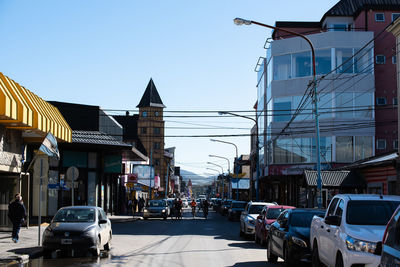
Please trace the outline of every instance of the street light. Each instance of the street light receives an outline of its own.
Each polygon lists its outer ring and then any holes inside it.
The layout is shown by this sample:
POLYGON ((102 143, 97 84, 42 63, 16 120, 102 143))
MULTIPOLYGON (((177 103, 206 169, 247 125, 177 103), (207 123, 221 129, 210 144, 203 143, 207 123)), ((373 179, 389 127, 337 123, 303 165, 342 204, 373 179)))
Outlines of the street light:
POLYGON ((230 162, 228 158, 220 156, 214 155, 209 155, 209 157, 212 157, 219 158, 227 160, 228 164, 228 173, 229 175, 230 166, 230 162))
POLYGON ((247 116, 237 114, 229 112, 225 112, 221 111, 217 113, 220 115, 230 115, 247 119, 254 121, 254 122, 256 126, 256 201, 259 201, 259 142, 258 127, 258 123, 257 119, 252 118, 247 116))
POLYGON ((310 46, 312 54, 312 59, 313 81, 312 83, 314 96, 315 118, 315 122, 317 153, 317 185, 318 207, 321 208, 322 204, 322 184, 321 173, 320 150, 320 136, 318 108, 318 101, 316 81, 316 70, 315 55, 315 51, 312 42, 305 35, 295 32, 278 27, 273 26, 254 21, 250 20, 246 20, 241 18, 235 18, 233 22, 237 25, 248 25, 255 24, 264 27, 270 28, 276 30, 282 31, 296 36, 303 38, 310 46))
MULTIPOLYGON (((236 153, 236 160, 238 160, 238 149, 236 145, 237 144, 231 143, 233 142, 221 141, 223 140, 210 139, 210 141, 217 142, 219 142, 232 145, 235 147, 236 153)), ((238 202, 239 198, 239 180, 237 170, 238 172, 237 167, 234 167, 234 171, 237 181, 237 186, 236 199, 238 202)), ((220 112, 219 113, 221 116, 220 112)))
POLYGON ((222 172, 222 176, 223 188, 223 195, 224 197, 225 190, 225 186, 224 179, 223 175, 224 175, 223 167, 222 166, 211 162, 207 162, 207 164, 210 164, 221 168, 222 172))

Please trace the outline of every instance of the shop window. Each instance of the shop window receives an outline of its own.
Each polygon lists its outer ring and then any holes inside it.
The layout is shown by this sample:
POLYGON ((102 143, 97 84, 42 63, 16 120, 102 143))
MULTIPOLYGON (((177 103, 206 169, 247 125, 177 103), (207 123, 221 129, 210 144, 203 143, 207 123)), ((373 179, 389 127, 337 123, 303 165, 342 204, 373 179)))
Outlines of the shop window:
POLYGON ((376 55, 376 64, 385 64, 386 58, 384 55, 376 55))
POLYGON ((377 149, 386 149, 386 140, 384 139, 377 139, 377 149))
POLYGON ((385 21, 385 17, 384 13, 375 13, 375 21, 378 22, 383 22, 385 21))

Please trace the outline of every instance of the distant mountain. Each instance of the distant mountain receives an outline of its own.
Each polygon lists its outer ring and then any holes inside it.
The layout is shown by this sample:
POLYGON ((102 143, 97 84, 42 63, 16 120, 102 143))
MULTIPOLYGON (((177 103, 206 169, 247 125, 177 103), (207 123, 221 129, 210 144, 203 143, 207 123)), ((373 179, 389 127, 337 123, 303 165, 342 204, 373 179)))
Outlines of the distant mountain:
POLYGON ((185 170, 181 169, 180 172, 181 176, 182 176, 184 181, 189 181, 190 178, 191 180, 193 185, 202 185, 211 184, 213 181, 214 180, 210 177, 202 176, 192 172, 185 170))

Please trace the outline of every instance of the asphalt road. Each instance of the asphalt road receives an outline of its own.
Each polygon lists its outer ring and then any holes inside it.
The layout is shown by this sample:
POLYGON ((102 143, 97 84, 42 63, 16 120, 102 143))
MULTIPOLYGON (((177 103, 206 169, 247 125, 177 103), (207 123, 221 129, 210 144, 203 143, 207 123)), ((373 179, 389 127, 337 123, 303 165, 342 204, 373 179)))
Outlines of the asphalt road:
POLYGON ((282 261, 272 265, 266 262, 266 249, 256 244, 251 240, 245 240, 239 236, 239 223, 229 221, 224 217, 211 211, 207 220, 200 217, 193 218, 187 209, 182 220, 175 220, 169 219, 165 221, 157 219, 142 220, 126 223, 114 223, 112 249, 109 254, 104 253, 101 258, 82 257, 74 258, 62 256, 52 259, 37 259, 29 262, 26 266, 129 266, 192 266, 207 267, 230 266, 242 267, 273 266, 283 266, 282 261))

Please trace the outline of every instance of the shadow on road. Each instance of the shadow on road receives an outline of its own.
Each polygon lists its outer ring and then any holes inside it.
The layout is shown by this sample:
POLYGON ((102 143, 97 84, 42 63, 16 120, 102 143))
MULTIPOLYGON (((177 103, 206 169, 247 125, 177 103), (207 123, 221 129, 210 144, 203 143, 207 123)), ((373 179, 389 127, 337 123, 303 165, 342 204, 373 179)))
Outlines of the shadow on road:
POLYGON ((249 249, 261 249, 263 248, 253 242, 242 242, 240 243, 231 243, 227 245, 230 247, 242 248, 249 249))

